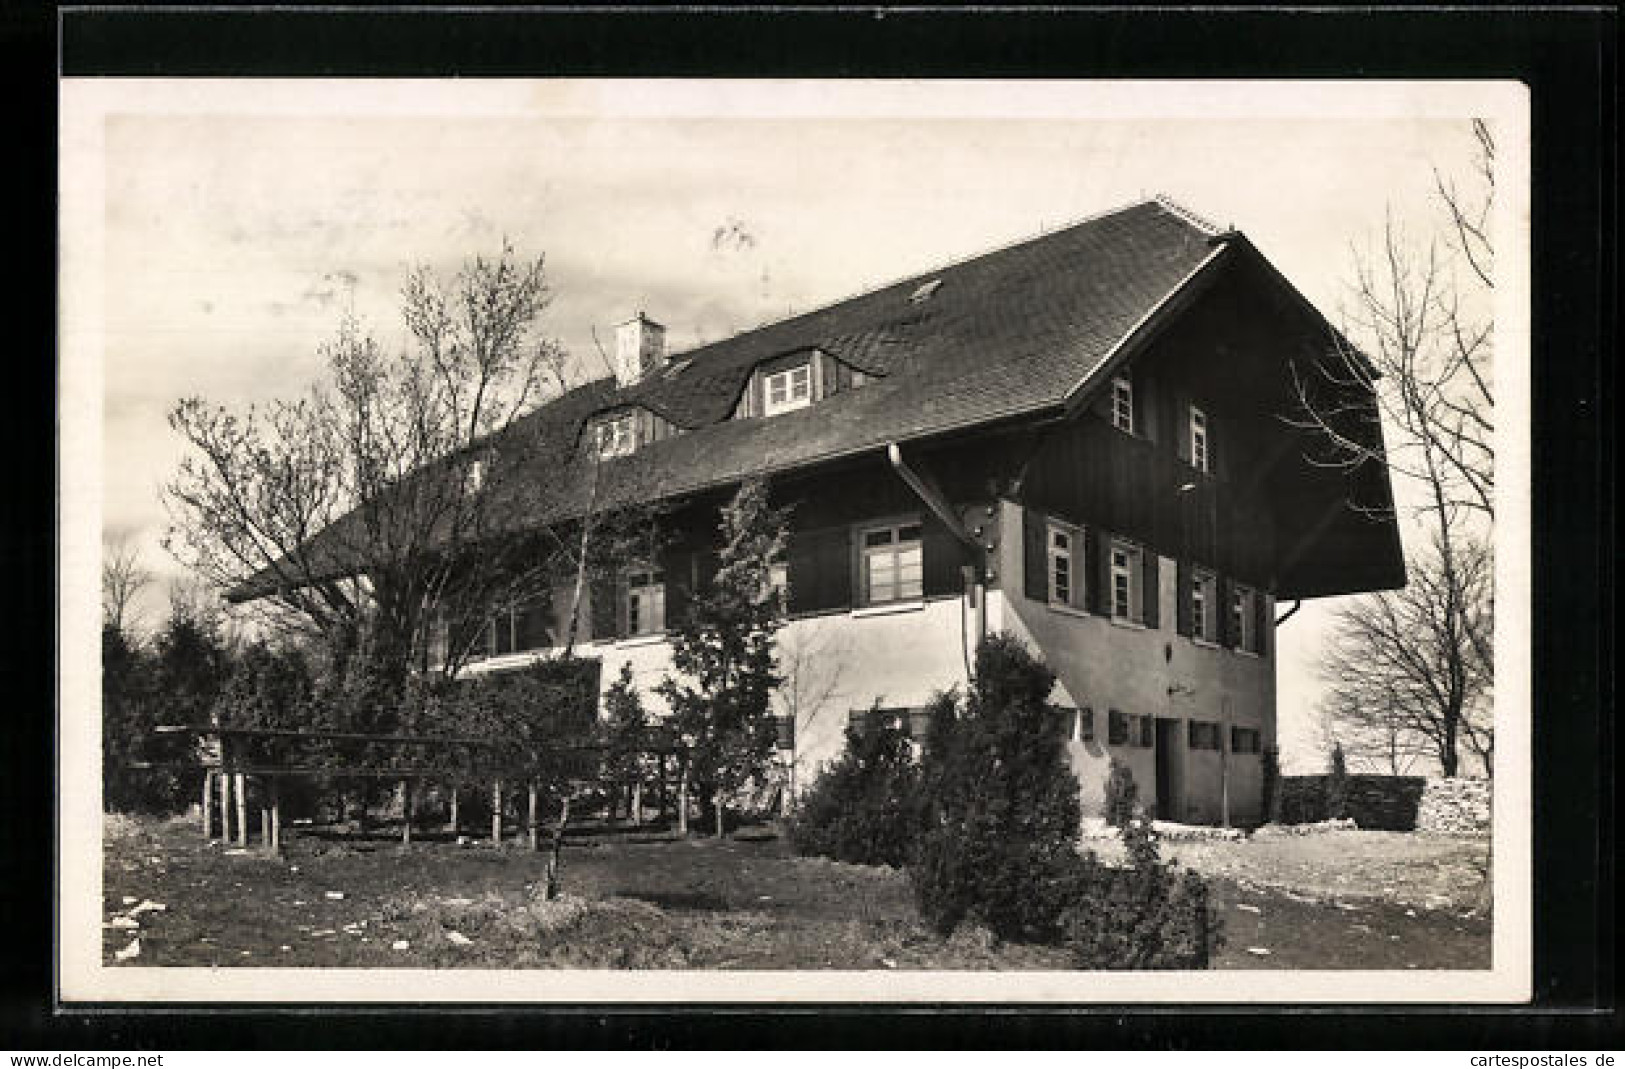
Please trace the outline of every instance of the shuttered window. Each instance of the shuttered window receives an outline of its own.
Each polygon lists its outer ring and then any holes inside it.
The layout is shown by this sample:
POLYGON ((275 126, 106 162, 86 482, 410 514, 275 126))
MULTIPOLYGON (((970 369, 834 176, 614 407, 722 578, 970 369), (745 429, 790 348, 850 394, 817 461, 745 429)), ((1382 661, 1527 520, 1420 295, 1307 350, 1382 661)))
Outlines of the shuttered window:
POLYGON ((1211 750, 1218 751, 1221 747, 1221 737, 1220 726, 1213 722, 1191 721, 1188 726, 1188 747, 1193 750, 1211 750))
POLYGON ((1217 642, 1219 637, 1219 609, 1217 576, 1213 573, 1203 570, 1193 570, 1190 575, 1190 587, 1188 593, 1190 601, 1190 623, 1191 637, 1208 642, 1217 642))
POLYGON ((626 632, 632 636, 655 634, 665 630, 665 595, 664 572, 653 569, 631 571, 627 576, 626 632))
POLYGON ((1113 745, 1126 745, 1129 741, 1129 717, 1118 709, 1109 709, 1108 714, 1108 744, 1113 745))
POLYGON ((918 599, 923 596, 923 556, 921 523, 915 522, 864 529, 860 535, 860 574, 863 604, 870 605, 918 599))
POLYGON ((1047 599, 1052 604, 1080 607, 1085 603, 1085 568, 1080 567, 1083 547, 1079 532, 1076 528, 1051 520, 1047 528, 1047 599))
POLYGON ((1145 622, 1145 567, 1142 548, 1124 541, 1112 540, 1109 551, 1109 603, 1111 615, 1117 619, 1140 623, 1145 622))
POLYGON ((1189 445, 1189 463, 1199 471, 1206 472, 1210 471, 1209 426, 1207 414, 1199 407, 1192 405, 1188 408, 1189 445))
POLYGON ((1231 598, 1231 632, 1237 648, 1246 652, 1257 653, 1261 652, 1258 639, 1258 615, 1255 603, 1257 596, 1256 591, 1238 584, 1233 586, 1231 598))

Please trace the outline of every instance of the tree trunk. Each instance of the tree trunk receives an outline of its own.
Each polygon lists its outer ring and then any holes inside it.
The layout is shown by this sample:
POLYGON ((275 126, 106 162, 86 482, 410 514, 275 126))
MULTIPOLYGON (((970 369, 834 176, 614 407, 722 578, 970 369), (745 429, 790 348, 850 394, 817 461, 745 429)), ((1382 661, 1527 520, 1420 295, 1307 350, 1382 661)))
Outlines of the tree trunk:
POLYGON ((717 790, 713 795, 712 799, 715 822, 715 832, 717 839, 725 836, 725 817, 724 796, 722 790, 717 790))
POLYGON ((502 843, 502 782, 498 780, 493 783, 492 794, 491 835, 493 847, 500 847, 502 843))
POLYGON ((633 827, 641 827, 641 817, 643 805, 642 799, 643 783, 641 777, 634 781, 632 789, 631 816, 633 827))
POLYGON ((450 788, 448 829, 453 838, 457 836, 459 828, 459 805, 458 790, 455 785, 450 788))
POLYGON ((561 890, 560 873, 564 836, 570 813, 572 794, 567 791, 562 798, 559 818, 552 835, 551 852, 546 871, 546 897, 549 901, 557 899, 561 890))
POLYGON ((400 791, 402 802, 402 830, 401 835, 403 844, 410 844, 412 836, 412 825, 413 791, 409 781, 403 779, 400 783, 400 791))
POLYGON ((688 790, 689 772, 687 762, 680 763, 678 794, 676 805, 677 811, 678 831, 680 836, 688 836, 688 790))

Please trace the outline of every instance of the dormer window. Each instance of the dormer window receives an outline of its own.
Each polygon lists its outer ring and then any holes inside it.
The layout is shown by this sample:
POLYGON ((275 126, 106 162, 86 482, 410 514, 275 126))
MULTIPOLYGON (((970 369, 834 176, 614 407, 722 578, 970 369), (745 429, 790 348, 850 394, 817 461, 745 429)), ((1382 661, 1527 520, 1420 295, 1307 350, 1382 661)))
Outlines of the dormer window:
POLYGON ((810 364, 805 363, 768 374, 763 378, 764 394, 764 413, 771 416, 805 407, 811 403, 812 377, 810 364))
POLYGON ((625 412, 600 419, 593 428, 593 446, 599 459, 607 459, 631 455, 637 448, 636 421, 633 413, 625 412))

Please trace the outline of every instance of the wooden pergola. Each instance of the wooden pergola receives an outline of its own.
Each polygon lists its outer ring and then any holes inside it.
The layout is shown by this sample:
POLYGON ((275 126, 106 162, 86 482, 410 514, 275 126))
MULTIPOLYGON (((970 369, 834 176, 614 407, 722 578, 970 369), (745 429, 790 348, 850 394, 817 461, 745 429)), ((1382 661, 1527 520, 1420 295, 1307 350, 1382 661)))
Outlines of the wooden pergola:
MULTIPOLYGON (((412 783, 429 780, 454 781, 450 797, 450 826, 454 834, 458 826, 457 778, 492 778, 492 844, 501 845, 504 777, 513 774, 511 766, 481 770, 477 757, 461 774, 421 764, 319 764, 254 761, 242 751, 251 740, 285 740, 301 742, 355 744, 407 752, 434 747, 458 747, 488 751, 499 745, 491 739, 452 735, 372 734, 353 732, 298 729, 235 727, 211 724, 184 724, 155 726, 154 735, 183 735, 214 743, 219 758, 180 762, 133 762, 130 767, 203 772, 200 801, 202 831, 206 840, 215 838, 214 803, 218 795, 220 838, 245 847, 249 844, 248 777, 263 779, 266 789, 260 812, 260 839, 266 849, 276 853, 281 847, 280 781, 288 777, 393 779, 403 784, 405 807, 401 841, 411 842, 412 783)), ((671 732, 657 726, 646 730, 635 752, 658 757, 662 810, 668 801, 668 758, 684 754, 684 749, 671 732)), ((601 779, 596 773, 580 774, 579 765, 606 751, 606 743, 562 742, 547 752, 572 782, 601 779)), ((527 833, 531 850, 539 847, 537 777, 527 776, 527 833)), ((641 779, 634 781, 633 819, 641 812, 641 779)), ((567 800, 554 838, 561 837, 569 809, 567 800)))

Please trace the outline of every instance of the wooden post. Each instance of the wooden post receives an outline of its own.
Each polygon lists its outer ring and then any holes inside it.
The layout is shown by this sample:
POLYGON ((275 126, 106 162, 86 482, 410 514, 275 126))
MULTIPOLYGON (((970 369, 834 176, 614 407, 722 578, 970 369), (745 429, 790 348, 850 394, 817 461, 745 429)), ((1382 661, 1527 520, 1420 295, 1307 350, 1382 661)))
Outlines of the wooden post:
POLYGON ((632 798, 631 811, 632 823, 634 827, 641 827, 641 819, 643 804, 643 784, 642 777, 640 776, 634 780, 632 791, 632 798))
POLYGON ((262 797, 259 809, 259 816, 261 843, 263 849, 272 850, 270 830, 270 810, 262 790, 262 797))
MULTIPOLYGON (((228 844, 232 841, 231 824, 231 790, 232 778, 224 763, 217 775, 220 809, 220 837, 222 842, 228 844)), ((222 758, 224 761, 224 752, 222 748, 222 758)))
POLYGON ((527 785, 527 831, 529 848, 535 852, 539 847, 538 824, 538 791, 534 781, 529 781, 527 785))
POLYGON ((686 836, 688 832, 688 786, 689 772, 687 760, 680 761, 677 806, 678 832, 682 836, 686 836))
POLYGON ((450 788, 449 809, 449 832, 455 839, 459 828, 459 805, 458 788, 454 785, 450 788))
POLYGON ((203 838, 208 841, 213 838, 213 811, 214 771, 206 769, 203 776, 200 809, 203 838))
POLYGON ((271 835, 270 848, 272 852, 280 853, 280 794, 279 781, 273 776, 268 783, 271 801, 270 810, 270 831, 271 835))
POLYGON ((402 843, 407 844, 411 843, 413 793, 410 781, 403 778, 400 785, 402 800, 402 843))
POLYGON ((493 782, 492 793, 491 839, 494 847, 500 847, 502 843, 501 827, 502 821, 502 783, 500 779, 493 782))
POLYGON ((238 846, 247 847, 249 840, 249 833, 247 817, 247 801, 246 778, 245 774, 237 771, 234 775, 234 789, 237 818, 238 846))

